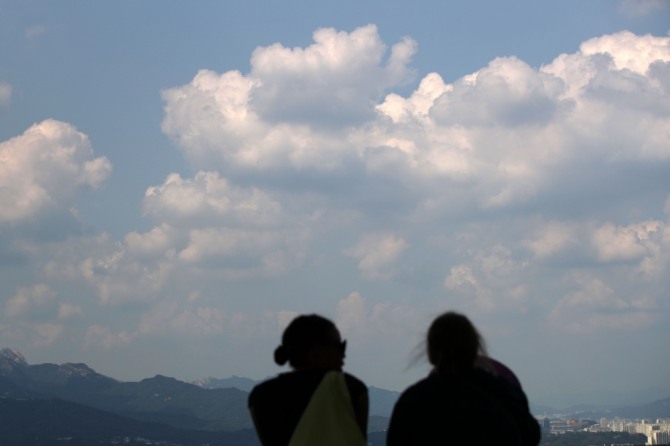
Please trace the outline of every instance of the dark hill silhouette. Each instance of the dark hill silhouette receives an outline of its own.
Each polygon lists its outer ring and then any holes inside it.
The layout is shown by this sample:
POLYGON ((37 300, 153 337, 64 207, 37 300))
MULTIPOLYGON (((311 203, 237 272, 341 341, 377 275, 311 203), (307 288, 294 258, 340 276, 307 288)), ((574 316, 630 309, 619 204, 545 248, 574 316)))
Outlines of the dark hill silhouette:
MULTIPOLYGON (((75 403, 143 422, 161 423, 175 428, 211 431, 233 431, 253 428, 246 404, 249 392, 234 388, 218 388, 231 380, 241 387, 250 385, 254 381, 239 377, 219 380, 211 377, 206 385, 216 388, 206 388, 160 375, 137 382, 121 382, 98 373, 85 364, 78 363, 30 365, 17 350, 0 349, 0 397, 9 400, 49 400, 58 399, 75 403)), ((670 418, 670 397, 644 405, 598 410, 574 410, 573 415, 577 418, 597 419, 602 416, 612 418, 616 416, 624 418, 670 418)), ((393 405, 399 393, 370 386, 370 431, 385 431, 393 405)))
POLYGON ((246 404, 248 394, 238 389, 206 389, 171 378, 159 375, 136 382, 121 382, 98 373, 84 364, 51 364, 29 365, 18 352, 4 348, 0 353, 0 390, 21 397, 29 396, 35 398, 57 398, 145 421, 158 422, 181 428, 217 431, 246 429, 253 428, 246 404))
POLYGON ((180 429, 156 423, 143 422, 74 403, 55 399, 20 399, 0 398, 0 436, 3 445, 76 444, 111 444, 114 439, 126 437, 165 442, 170 444, 193 445, 201 445, 205 444, 225 446, 229 445, 250 446, 259 446, 254 431, 250 429, 231 432, 216 432, 180 429))

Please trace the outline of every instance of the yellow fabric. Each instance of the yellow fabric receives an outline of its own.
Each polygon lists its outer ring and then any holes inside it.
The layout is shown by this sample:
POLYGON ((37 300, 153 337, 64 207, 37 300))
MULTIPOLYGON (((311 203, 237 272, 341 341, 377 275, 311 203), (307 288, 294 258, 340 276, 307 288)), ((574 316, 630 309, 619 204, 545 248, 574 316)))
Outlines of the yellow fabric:
POLYGON ((352 403, 345 381, 343 373, 335 371, 331 371, 326 374, 315 391, 292 436, 288 446, 366 446, 364 437, 356 421, 352 403))

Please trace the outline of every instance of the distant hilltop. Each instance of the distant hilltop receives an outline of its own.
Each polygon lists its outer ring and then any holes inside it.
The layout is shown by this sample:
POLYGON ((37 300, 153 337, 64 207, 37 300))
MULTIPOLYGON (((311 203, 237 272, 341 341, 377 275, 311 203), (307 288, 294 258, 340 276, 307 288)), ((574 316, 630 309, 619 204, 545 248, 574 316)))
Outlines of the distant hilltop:
MULTIPOLYGON (((180 427, 193 427, 209 429, 234 429, 252 427, 246 406, 246 400, 248 393, 258 381, 249 378, 236 376, 221 378, 208 377, 189 383, 161 375, 135 382, 122 382, 98 373, 83 363, 47 364, 30 365, 19 350, 3 347, 0 351, 0 395, 38 394, 42 397, 56 397, 105 410, 132 415, 139 418, 171 423, 180 427), (173 420, 175 411, 181 411, 190 415, 177 422, 173 420), (216 415, 207 412, 221 410, 216 415)), ((670 418, 670 397, 646 404, 620 407, 581 406, 565 409, 531 405, 531 411, 539 417, 549 414, 573 415, 577 418, 597 419, 601 417, 644 418, 670 418)), ((378 426, 384 426, 400 393, 370 386, 370 413, 378 426)))
POLYGON ((28 365, 27 361, 24 357, 18 350, 14 349, 7 348, 3 348, 0 352, 0 372, 4 373, 8 373, 18 368, 24 367, 28 365))
POLYGON ((223 379, 210 377, 193 381, 193 384, 205 389, 228 388, 237 388, 237 389, 249 392, 257 383, 257 381, 244 377, 231 376, 233 377, 223 379))
MULTIPOLYGON (((47 364, 30 365, 17 349, 3 348, 0 352, 0 396, 7 398, 32 398, 39 399, 56 398, 144 421, 160 422, 177 428, 230 431, 251 428, 252 424, 247 407, 248 393, 258 381, 237 376, 222 379, 210 377, 189 383, 161 375, 135 382, 122 382, 98 373, 83 363, 47 364)), ((370 386, 370 428, 382 431, 386 428, 391 411, 399 393, 370 386)))

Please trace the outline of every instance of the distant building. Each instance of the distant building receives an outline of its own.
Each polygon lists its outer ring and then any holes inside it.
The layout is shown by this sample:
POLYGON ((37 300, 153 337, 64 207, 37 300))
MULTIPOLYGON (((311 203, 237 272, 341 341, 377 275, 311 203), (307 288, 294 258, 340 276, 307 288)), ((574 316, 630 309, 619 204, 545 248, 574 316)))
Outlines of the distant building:
POLYGON ((670 444, 670 420, 666 420, 658 419, 653 423, 643 420, 635 422, 628 420, 617 419, 612 421, 609 428, 613 431, 644 434, 647 438, 647 445, 665 445, 670 444))
POLYGON ((658 430, 652 432, 651 436, 648 436, 647 444, 654 445, 665 445, 670 444, 670 432, 666 431, 662 431, 658 430))

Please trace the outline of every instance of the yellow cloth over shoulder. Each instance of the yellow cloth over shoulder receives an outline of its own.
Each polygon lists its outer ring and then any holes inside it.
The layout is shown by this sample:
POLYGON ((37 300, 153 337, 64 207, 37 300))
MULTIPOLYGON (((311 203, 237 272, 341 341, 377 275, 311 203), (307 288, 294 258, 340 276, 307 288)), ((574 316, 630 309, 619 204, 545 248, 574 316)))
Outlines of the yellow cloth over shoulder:
POLYGON ((356 420, 352 403, 345 381, 344 373, 336 371, 331 371, 326 374, 312 396, 291 438, 289 446, 365 446, 366 442, 356 420))

